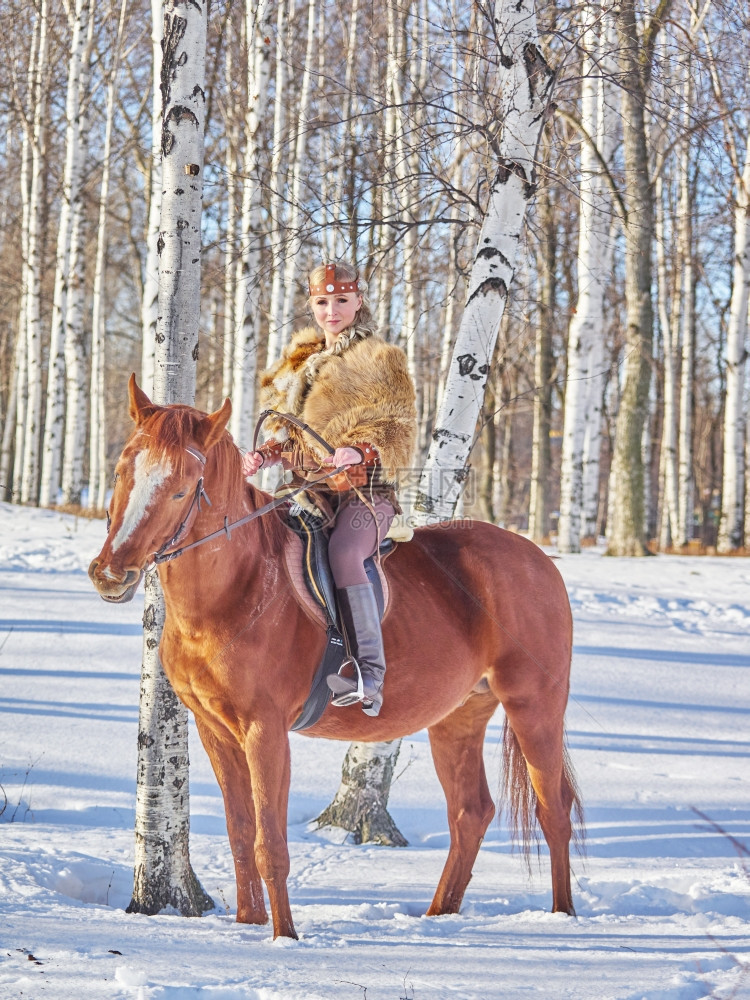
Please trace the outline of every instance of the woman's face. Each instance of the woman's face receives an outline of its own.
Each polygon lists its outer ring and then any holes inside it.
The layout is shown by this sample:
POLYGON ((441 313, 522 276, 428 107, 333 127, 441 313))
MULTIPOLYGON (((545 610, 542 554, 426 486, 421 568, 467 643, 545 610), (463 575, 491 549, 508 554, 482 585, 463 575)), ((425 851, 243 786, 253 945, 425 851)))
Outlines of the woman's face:
POLYGON ((311 300, 311 305, 316 323, 326 335, 326 343, 333 343, 341 332, 351 326, 362 303, 362 296, 355 292, 350 292, 345 294, 331 294, 314 296, 311 300))

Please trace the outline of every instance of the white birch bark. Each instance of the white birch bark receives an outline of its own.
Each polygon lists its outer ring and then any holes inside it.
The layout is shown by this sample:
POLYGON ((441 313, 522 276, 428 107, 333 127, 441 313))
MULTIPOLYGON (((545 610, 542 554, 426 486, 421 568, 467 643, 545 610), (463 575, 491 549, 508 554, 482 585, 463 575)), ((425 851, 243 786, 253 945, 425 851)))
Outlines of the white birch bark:
POLYGON ((107 473, 106 464, 106 414, 104 381, 106 296, 105 291, 107 231, 113 131, 119 62, 128 0, 122 0, 108 78, 105 117, 105 131, 102 158, 102 174, 100 190, 94 282, 92 301, 92 313, 89 430, 89 482, 88 505, 90 509, 103 510, 106 500, 107 473))
POLYGON ((83 466, 88 416, 88 402, 86 388, 87 360, 84 324, 85 260, 83 206, 79 203, 74 207, 71 237, 71 249, 68 290, 66 298, 66 314, 64 352, 65 364, 65 410, 62 476, 62 504, 80 504, 83 485, 83 466))
POLYGON ((48 50, 48 0, 41 0, 39 16, 38 48, 36 53, 32 102, 33 116, 28 231, 26 330, 26 347, 25 358, 27 397, 24 412, 20 415, 23 431, 23 463, 20 486, 20 501, 25 504, 38 502, 38 486, 42 408, 42 388, 41 272, 42 178, 46 156, 46 123, 48 80, 47 54, 48 50))
POLYGON ((316 827, 329 826, 341 827, 351 832, 355 843, 378 843, 389 846, 406 846, 407 842, 395 825, 387 810, 387 799, 401 744, 400 740, 389 742, 351 743, 343 764, 341 784, 332 802, 315 821, 316 827))
POLYGON ((293 14, 293 0, 289 0, 288 9, 283 0, 279 0, 277 11, 276 31, 275 78, 274 88, 275 94, 272 151, 270 173, 271 182, 270 205, 270 249, 272 257, 272 276, 269 309, 269 326, 267 350, 267 365, 271 365, 279 358, 287 332, 284 326, 284 278, 285 218, 286 214, 284 196, 287 184, 285 154, 287 135, 287 108, 288 104, 287 79, 287 47, 289 24, 293 14))
MULTIPOLYGON (((680 273, 681 325, 681 369, 679 411, 678 462, 678 532, 675 542, 680 547, 687 546, 692 539, 693 531, 694 483, 693 476, 693 446, 692 442, 693 422, 694 346, 695 334, 694 314, 695 296, 694 267, 692 239, 692 204, 690 178, 691 164, 690 141, 686 138, 681 147, 679 161, 680 186, 678 244, 680 273)), ((685 61, 685 75, 683 85, 683 126, 687 131, 692 115, 692 96, 691 61, 688 54, 685 61)))
POLYGON ((0 446, 0 497, 8 502, 12 502, 13 498, 11 467, 12 450, 16 428, 16 416, 19 378, 20 374, 20 361, 19 352, 23 350, 23 342, 21 336, 17 334, 13 358, 13 364, 10 374, 10 384, 4 416, 2 439, 0 446))
POLYGON ((65 425, 66 381, 66 325, 74 215, 80 210, 79 201, 84 159, 82 144, 81 100, 87 74, 86 59, 86 46, 90 17, 90 0, 77 0, 71 15, 72 36, 67 80, 65 161, 60 218, 57 237, 56 267, 49 349, 49 361, 46 392, 46 408, 39 503, 45 507, 56 503, 60 485, 65 425))
POLYGON ((491 23, 497 27, 503 70, 499 85, 504 107, 498 171, 493 182, 469 280, 467 298, 428 457, 420 482, 420 493, 416 506, 423 522, 451 518, 468 474, 466 465, 483 399, 491 360, 516 262, 517 250, 527 204, 534 192, 536 149, 552 84, 553 77, 539 50, 534 6, 531 0, 500 0, 491 7, 491 23))
POLYGON ((78 153, 80 161, 78 191, 71 203, 71 241, 64 327, 65 389, 65 413, 62 476, 62 503, 80 505, 83 487, 85 443, 88 419, 87 366, 87 331, 85 327, 85 286, 86 272, 85 243, 86 239, 84 206, 81 190, 84 166, 88 151, 88 116, 86 106, 89 94, 90 67, 94 36, 94 17, 90 13, 87 19, 87 37, 81 57, 81 64, 78 76, 79 95, 78 106, 78 153))
MULTIPOLYGON (((553 367, 552 342, 552 328, 556 294, 556 261, 557 255, 555 225, 550 189, 548 184, 541 189, 537 202, 537 213, 539 236, 537 279, 538 315, 535 341, 532 446, 532 462, 529 492, 528 537, 539 544, 547 542, 550 528, 549 478, 551 459, 550 437, 551 419, 551 382, 553 367)), ((549 163, 549 134, 542 136, 543 161, 549 163)), ((490 413, 495 408, 489 405, 490 413)))
MULTIPOLYGON (((16 405, 13 476, 11 482, 11 499, 17 503, 22 495, 22 485, 24 468, 25 426, 25 418, 28 406, 27 337, 26 322, 18 332, 20 344, 17 357, 16 378, 16 405)), ((22 312, 22 320, 26 314, 22 312)))
POLYGON ((581 125, 592 141, 582 140, 580 159, 579 234, 578 253, 578 298, 569 330, 561 463, 561 490, 557 545, 560 552, 579 552, 581 547, 584 485, 584 450, 587 442, 592 445, 593 422, 601 419, 601 408, 591 409, 597 391, 601 397, 601 386, 597 384, 603 350, 601 342, 604 335, 604 293, 610 278, 613 252, 610 236, 612 200, 600 163, 609 164, 613 145, 613 132, 605 86, 603 62, 609 45, 609 35, 606 28, 607 15, 599 4, 592 3, 583 7, 581 125))
MULTIPOLYGON (((228 108, 225 119, 227 131, 227 143, 225 160, 227 179, 226 241, 223 255, 224 265, 223 316, 222 393, 224 397, 231 395, 234 356, 236 280, 237 274, 236 262, 238 243, 238 218, 237 203, 240 165, 239 161, 241 142, 238 116, 234 108, 228 108)), ((225 69, 225 78, 228 90, 234 79, 233 45, 226 46, 225 69)), ((227 31, 231 38, 234 27, 231 11, 228 17, 227 31)))
MULTIPOLYGON (((677 348, 676 323, 678 316, 670 315, 664 218, 665 206, 665 195, 663 178, 660 173, 655 186, 656 208, 656 251, 659 318, 663 341, 664 375, 663 423, 661 445, 661 475, 663 486, 662 509, 659 547, 665 549, 671 546, 678 532, 677 449, 677 374, 676 358, 677 348)), ((679 297, 675 296, 676 302, 679 303, 679 297)))
POLYGON ((162 75, 162 46, 163 24, 162 0, 151 0, 151 26, 153 87, 151 120, 152 124, 147 231, 145 235, 146 243, 146 255, 141 308, 142 344, 141 373, 141 386, 149 396, 153 392, 158 312, 159 280, 159 239, 161 212, 162 178, 161 155, 161 129, 162 99, 159 86, 162 75))
MULTIPOLYGON (((24 456, 25 419, 28 400, 28 388, 26 368, 28 295, 30 287, 29 258, 30 180, 32 149, 32 137, 29 128, 24 128, 21 145, 20 175, 21 225, 21 293, 14 362, 15 405, 13 417, 13 468, 11 477, 10 456, 3 481, 10 493, 9 500, 16 501, 20 499, 24 456)), ((35 64, 39 26, 38 20, 34 27, 27 74, 27 89, 30 102, 33 96, 35 64)), ((26 116, 21 114, 23 121, 26 116)))
MULTIPOLYGON (((346 229, 347 213, 345 205, 349 167, 356 145, 356 114, 354 88, 354 75, 356 63, 356 53, 359 42, 358 28, 360 15, 360 0, 351 0, 346 28, 348 34, 346 66, 341 104, 340 157, 337 172, 333 200, 336 212, 334 220, 333 253, 336 259, 345 255, 347 234, 346 229)), ((350 238, 349 252, 353 260, 359 260, 355 240, 350 238)), ((348 223, 353 224, 351 216, 348 223)))
MULTIPOLYGON (((319 130, 318 137, 320 162, 324 165, 320 176, 320 198, 319 202, 320 232, 320 244, 324 262, 335 260, 335 241, 329 221, 335 216, 335 207, 332 202, 332 195, 335 190, 335 175, 325 165, 332 163, 334 151, 333 137, 329 127, 324 126, 319 130)), ((318 117, 328 116, 331 110, 330 101, 326 101, 326 90, 323 82, 326 75, 328 55, 324 43, 317 46, 317 63, 318 117)), ((317 15, 317 38, 323 40, 326 36, 326 19, 328 12, 325 3, 321 3, 317 15)))
POLYGON ((382 174, 378 184, 379 200, 373 226, 373 254, 377 256, 377 264, 373 275, 376 306, 376 323, 382 335, 390 339, 391 326, 393 276, 398 261, 388 259, 393 255, 393 241, 390 227, 397 210, 394 180, 397 175, 397 158, 396 147, 399 123, 398 122, 394 87, 397 81, 396 42, 394 37, 392 5, 388 5, 388 38, 384 87, 380 82, 380 67, 374 67, 373 93, 382 92, 385 109, 383 113, 382 174))
MULTIPOLYGON (((456 258, 456 251, 454 247, 450 254, 446 288, 447 292, 447 300, 443 323, 437 395, 437 407, 439 408, 442 398, 453 351, 454 337, 454 324, 458 301, 459 276, 456 258)), ((454 46, 451 63, 451 76, 456 92, 453 102, 455 123, 459 122, 463 110, 459 98, 460 63, 458 46, 454 46)), ((453 159, 450 175, 450 182, 456 190, 460 190, 462 170, 462 157, 457 136, 453 145, 453 159)), ((456 9, 457 0, 452 0, 450 24, 458 23, 458 13, 456 9)))
POLYGON ((244 181, 241 224, 242 258, 242 273, 237 285, 235 313, 235 349, 233 379, 231 433, 239 444, 250 441, 255 419, 255 382, 257 370, 257 354, 261 315, 260 287, 261 283, 262 218, 261 211, 261 160, 263 149, 263 119, 268 97, 270 65, 270 31, 267 23, 269 0, 254 0, 247 3, 248 81, 248 102, 245 120, 245 152, 243 174, 244 181))
POLYGON ((302 242, 302 182, 309 169, 306 153, 310 113, 312 69, 314 63, 316 39, 315 34, 317 6, 317 0, 308 0, 307 9, 307 21, 306 50, 301 82, 295 135, 291 193, 291 206, 289 222, 290 237, 285 249, 285 256, 283 282, 283 299, 282 330, 286 331, 292 327, 294 314, 296 261, 302 242))
POLYGON ((717 549, 721 552, 729 552, 741 547, 743 543, 745 472, 745 365, 747 354, 748 320, 748 299, 750 292, 750 131, 747 140, 742 176, 737 179, 734 214, 734 251, 733 280, 726 348, 726 389, 724 423, 722 506, 717 549))
MULTIPOLYGON (((176 0, 167 0, 164 7, 164 58, 161 82, 163 104, 161 146, 164 187, 160 227, 159 310, 153 396, 159 404, 194 401, 200 301, 201 217, 205 115, 205 71, 207 0, 196 0, 186 5, 176 0)), ((128 912, 155 913, 171 905, 185 915, 197 915, 214 905, 194 876, 189 859, 189 810, 187 714, 168 683, 159 660, 158 649, 165 613, 163 597, 155 570, 146 577, 143 662, 139 710, 139 743, 135 833, 136 839, 134 891, 128 912)))

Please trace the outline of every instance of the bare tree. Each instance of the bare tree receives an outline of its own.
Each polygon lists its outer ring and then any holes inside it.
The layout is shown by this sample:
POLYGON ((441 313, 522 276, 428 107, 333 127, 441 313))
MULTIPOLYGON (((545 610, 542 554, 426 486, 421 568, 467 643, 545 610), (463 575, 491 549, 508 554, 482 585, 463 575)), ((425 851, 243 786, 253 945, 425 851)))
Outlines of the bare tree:
POLYGON ((25 304, 23 310, 25 327, 24 378, 18 399, 23 405, 17 405, 17 454, 22 455, 22 462, 18 464, 18 494, 22 503, 37 503, 42 425, 42 383, 41 273, 42 181, 46 150, 46 136, 47 124, 45 115, 48 91, 48 67, 47 63, 49 20, 48 0, 42 0, 40 5, 35 40, 30 56, 30 104, 31 114, 29 142, 31 147, 28 204, 28 232, 26 244, 27 254, 24 288, 25 304))
MULTIPOLYGON (((161 144, 164 190, 161 203, 159 306, 153 399, 160 404, 194 401, 200 304, 201 238, 205 105, 205 67, 207 2, 198 0, 188 5, 166 0, 164 7, 161 144)), ((156 913, 170 905, 184 915, 197 915, 213 907, 213 900, 202 890, 189 861, 188 710, 179 702, 162 669, 158 651, 165 613, 163 596, 155 569, 146 575, 143 661, 140 693, 136 811, 136 848, 134 893, 127 912, 156 913)))
POLYGON ((589 3, 582 9, 581 138, 579 198, 579 230, 577 264, 578 297, 569 328, 561 468, 560 507, 557 545, 561 552, 580 552, 584 503, 584 472, 586 445, 598 440, 598 424, 601 420, 600 407, 596 405, 597 392, 601 397, 600 377, 604 358, 604 303, 606 287, 611 277, 613 246, 611 237, 613 197, 608 173, 615 141, 615 131, 611 107, 613 87, 608 71, 611 63, 612 17, 602 4, 589 3))
POLYGON ((45 506, 56 503, 61 480, 65 406, 67 297, 71 279, 70 269, 73 252, 74 221, 77 217, 80 228, 80 197, 85 154, 82 141, 82 100, 87 86, 91 14, 89 0, 77 0, 70 14, 71 28, 71 41, 67 83, 65 161, 62 200, 57 241, 56 272, 49 351, 49 362, 46 393, 46 409, 40 493, 40 503, 45 506))
POLYGON ((613 555, 637 556, 647 553, 645 533, 643 439, 648 411, 653 339, 652 271, 651 260, 654 231, 654 209, 644 112, 656 38, 672 0, 660 0, 656 11, 640 33, 634 0, 622 0, 616 13, 618 35, 627 204, 627 215, 625 223, 626 355, 624 363, 624 378, 617 420, 610 484, 608 527, 608 552, 613 555))
POLYGON ((262 166, 264 135, 264 112, 268 98, 270 67, 270 34, 267 22, 269 6, 268 0, 254 0, 247 3, 246 12, 248 55, 247 82, 248 102, 244 126, 245 140, 244 176, 240 238, 242 242, 242 273, 238 282, 234 316, 235 320, 232 431, 233 436, 240 443, 249 441, 255 418, 255 383, 257 371, 257 352, 260 333, 261 310, 260 306, 262 229, 262 166))
MULTIPOLYGON (((719 551, 728 552, 740 548, 747 538, 744 534, 745 504, 745 377, 747 353, 748 298, 750 294, 750 130, 748 128, 744 162, 741 172, 736 166, 736 188, 734 208, 734 247, 732 292, 726 349, 726 389, 723 455, 724 462, 721 517, 718 543, 719 551)), ((734 139, 728 129, 727 141, 731 148, 734 139)))

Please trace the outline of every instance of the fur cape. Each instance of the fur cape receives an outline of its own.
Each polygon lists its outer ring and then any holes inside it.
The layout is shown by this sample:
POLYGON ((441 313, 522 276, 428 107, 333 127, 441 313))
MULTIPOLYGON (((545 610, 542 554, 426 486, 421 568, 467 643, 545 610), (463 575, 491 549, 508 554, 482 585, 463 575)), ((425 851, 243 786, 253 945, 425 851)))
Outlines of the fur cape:
MULTIPOLYGON (((261 376, 260 407, 290 413, 304 421, 334 447, 370 443, 379 451, 383 481, 397 485, 400 470, 409 469, 416 440, 415 392, 403 351, 378 336, 354 337, 340 353, 327 355, 315 362, 311 375, 308 359, 325 351, 324 333, 314 327, 308 327, 295 333, 279 360, 261 376)), ((265 423, 276 441, 290 440, 291 444, 321 459, 326 456, 314 438, 271 415, 265 423)))

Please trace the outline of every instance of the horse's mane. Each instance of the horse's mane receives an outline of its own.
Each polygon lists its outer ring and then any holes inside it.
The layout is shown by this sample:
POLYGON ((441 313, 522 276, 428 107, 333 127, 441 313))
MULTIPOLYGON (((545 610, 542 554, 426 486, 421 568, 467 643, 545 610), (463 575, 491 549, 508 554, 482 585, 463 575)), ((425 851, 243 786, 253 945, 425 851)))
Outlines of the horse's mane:
MULTIPOLYGON (((194 461, 184 443, 194 437, 196 426, 206 415, 194 408, 182 404, 160 408, 142 425, 141 432, 150 438, 149 451, 156 460, 168 460, 178 474, 183 474, 187 460, 194 461)), ((260 507, 271 498, 244 480, 241 469, 241 454, 230 433, 226 430, 209 454, 209 462, 216 464, 218 474, 224 482, 235 484, 237 500, 249 491, 253 507, 260 507)), ((251 522, 261 532, 263 550, 270 554, 277 554, 281 552, 288 536, 288 530, 276 513, 272 512, 251 522)))
POLYGON ((186 448, 186 441, 193 439, 198 422, 206 415, 190 406, 176 404, 156 409, 146 420, 139 429, 140 433, 149 438, 148 451, 155 460, 168 461, 173 469, 180 475, 185 471, 185 464, 190 455, 186 448))

